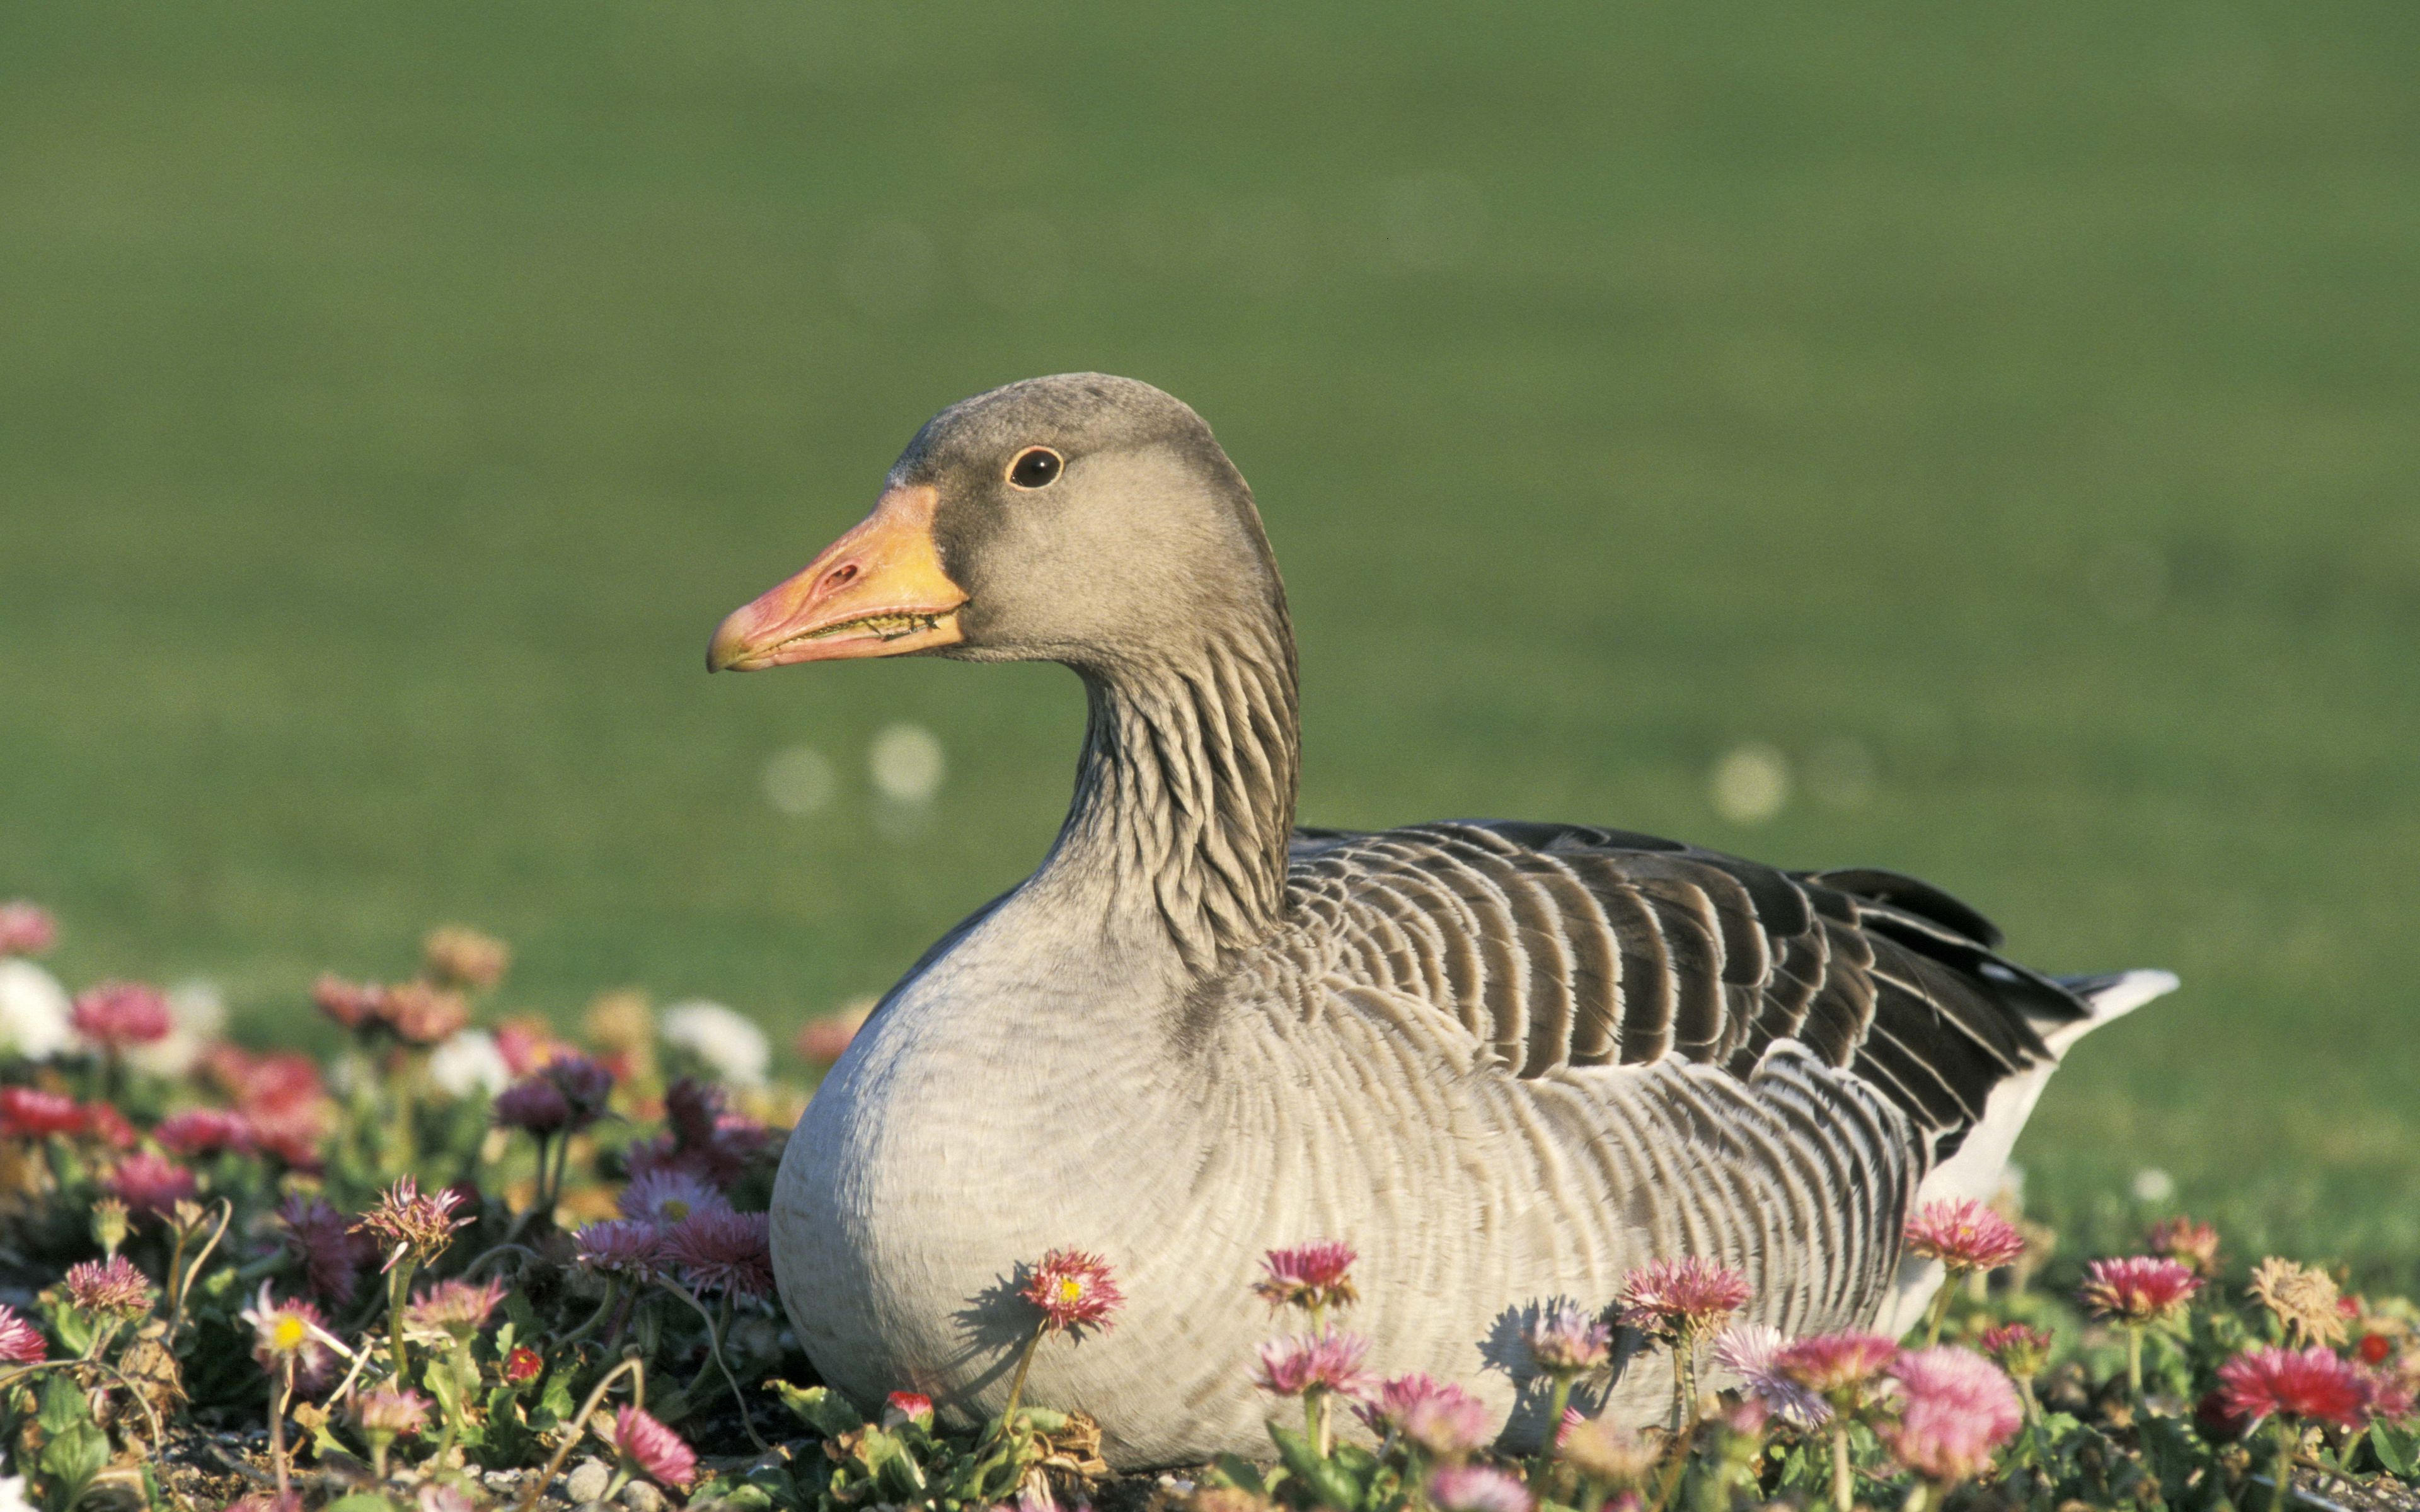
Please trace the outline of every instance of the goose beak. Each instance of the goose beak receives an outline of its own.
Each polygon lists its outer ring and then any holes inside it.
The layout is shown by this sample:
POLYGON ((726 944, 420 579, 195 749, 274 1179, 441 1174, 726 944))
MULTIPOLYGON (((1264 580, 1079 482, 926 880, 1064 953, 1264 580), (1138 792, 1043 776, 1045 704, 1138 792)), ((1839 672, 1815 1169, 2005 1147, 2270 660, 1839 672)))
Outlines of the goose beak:
POLYGON ((752 671, 806 661, 897 656, 944 647, 964 639, 955 613, 970 596, 942 570, 931 528, 939 495, 928 486, 891 487, 869 517, 832 544, 801 571, 724 619, 712 639, 707 658, 708 671, 752 671))

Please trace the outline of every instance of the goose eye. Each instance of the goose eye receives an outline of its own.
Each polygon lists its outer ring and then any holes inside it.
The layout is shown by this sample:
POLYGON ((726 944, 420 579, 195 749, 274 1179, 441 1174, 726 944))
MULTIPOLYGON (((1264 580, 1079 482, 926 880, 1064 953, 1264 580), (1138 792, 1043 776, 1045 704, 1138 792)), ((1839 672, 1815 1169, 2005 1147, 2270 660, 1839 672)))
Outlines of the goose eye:
POLYGON ((1047 486, 1059 477, 1064 462, 1059 454, 1046 447, 1032 447, 1019 454, 1011 464, 1008 472, 1009 482, 1021 488, 1037 489, 1047 486))

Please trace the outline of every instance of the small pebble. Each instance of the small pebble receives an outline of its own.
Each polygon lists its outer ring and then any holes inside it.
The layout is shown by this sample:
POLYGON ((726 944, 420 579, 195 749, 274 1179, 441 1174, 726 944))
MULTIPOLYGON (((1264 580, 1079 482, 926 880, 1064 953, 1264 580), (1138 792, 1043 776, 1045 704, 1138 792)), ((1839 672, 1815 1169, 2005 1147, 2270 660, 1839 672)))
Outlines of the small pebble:
POLYGON ((653 1485, 645 1481, 634 1479, 622 1489, 620 1500, 628 1512, 664 1512, 666 1502, 661 1492, 653 1485))
POLYGON ((576 1504, 600 1502, 612 1478, 611 1469, 601 1459, 591 1458, 582 1461, 566 1477, 566 1496, 576 1504))

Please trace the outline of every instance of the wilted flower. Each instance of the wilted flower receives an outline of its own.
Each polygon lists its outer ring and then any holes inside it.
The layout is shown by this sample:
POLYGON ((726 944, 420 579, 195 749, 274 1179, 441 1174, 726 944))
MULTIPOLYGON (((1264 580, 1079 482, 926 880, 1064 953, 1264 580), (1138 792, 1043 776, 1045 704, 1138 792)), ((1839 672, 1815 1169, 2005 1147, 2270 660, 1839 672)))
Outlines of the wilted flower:
POLYGON ((157 1292, 146 1275, 128 1259, 120 1255, 104 1262, 87 1261, 70 1267, 63 1281, 69 1300, 83 1311, 126 1319, 149 1312, 157 1292))
POLYGON ((2200 1223, 2181 1214, 2153 1222, 2148 1228, 2144 1242, 2147 1251, 2182 1262, 2205 1280, 2215 1276, 2219 1272, 2218 1256, 2221 1239, 2213 1224, 2200 1223))
POLYGON ((1587 1416, 1571 1408, 1556 1432, 1557 1455, 1587 1479, 1623 1487, 1642 1483, 1663 1458, 1664 1445, 1660 1440, 1621 1427, 1605 1415, 1587 1416))
POLYGON ((1749 1300, 1750 1288, 1744 1274, 1719 1262, 1690 1255, 1677 1259, 1659 1259, 1628 1273, 1621 1292, 1621 1322, 1668 1344, 1699 1336, 1718 1327, 1749 1300))
POLYGON ((1023 1298, 1043 1311, 1046 1330, 1056 1332, 1092 1326, 1107 1329, 1114 1326, 1110 1317, 1125 1302, 1105 1259, 1096 1254, 1065 1248, 1050 1250, 1030 1273, 1019 1289, 1023 1298))
POLYGON ((407 1253, 422 1264, 438 1255, 450 1243, 453 1232, 472 1220, 455 1213, 459 1199, 449 1190, 421 1196, 414 1177, 404 1176, 382 1196, 379 1204, 362 1216, 351 1227, 373 1235, 388 1252, 380 1271, 390 1271, 407 1253))
POLYGON ((39 1328, 10 1306, 0 1304, 0 1363, 12 1364, 39 1363, 47 1357, 46 1340, 39 1328))
POLYGON ((55 944, 56 933, 54 920, 47 911, 29 902, 20 900, 0 903, 0 957, 39 955, 49 950, 55 944))
POLYGON ((334 1357, 327 1342, 329 1335, 318 1308, 303 1299, 272 1300, 268 1282, 263 1282, 254 1305, 240 1313, 241 1319, 254 1329, 254 1357, 274 1378, 291 1367, 294 1386, 309 1394, 325 1384, 334 1357))
POLYGON ((227 1151, 247 1152, 253 1148, 253 1133, 249 1121, 239 1113, 222 1108, 197 1107, 177 1112, 161 1120, 151 1132, 156 1141, 171 1152, 191 1158, 209 1156, 227 1151))
POLYGON ((2040 1373, 2047 1364, 2055 1337, 2048 1332, 2019 1322, 2012 1322, 1987 1329, 1979 1340, 1983 1351, 1997 1363, 2009 1375, 2019 1380, 2029 1380, 2040 1373))
POLYGON ((2087 1266, 2079 1297, 2095 1315, 2137 1327, 2165 1317, 2188 1304, 2203 1284, 2189 1268, 2170 1258, 2149 1257, 2093 1260, 2087 1266))
POLYGON ((2219 1370, 2220 1398, 2227 1413, 2250 1426, 2273 1413, 2304 1424, 2321 1424, 2351 1430, 2363 1427, 2370 1416, 2372 1396, 2367 1380, 2359 1369, 2323 1347, 2314 1346, 2299 1350, 2263 1347, 2247 1350, 2227 1361, 2219 1370))
POLYGON ((1372 1431, 1382 1436, 1391 1431, 1436 1459, 1459 1459, 1485 1445, 1493 1437, 1493 1415, 1485 1404, 1457 1385, 1437 1381, 1424 1373, 1416 1372, 1386 1381, 1355 1411, 1372 1431))
POLYGON ((1263 1259, 1264 1274, 1251 1288, 1275 1309, 1291 1304, 1313 1311, 1352 1304, 1358 1297, 1349 1273, 1357 1257, 1351 1245, 1339 1241, 1323 1240, 1266 1252, 1263 1259))
POLYGON ((169 1214, 178 1202, 194 1197, 198 1183, 193 1171, 148 1152, 141 1152, 119 1162, 107 1178, 108 1189, 136 1216, 160 1217, 169 1214))
POLYGON ((904 1391, 893 1391, 887 1396, 882 1414, 884 1427, 894 1428, 911 1423, 929 1427, 933 1420, 934 1407, 930 1397, 923 1394, 904 1391))
POLYGON ((1530 1512, 1534 1503, 1528 1489, 1520 1481, 1506 1472, 1477 1465, 1449 1465, 1435 1472, 1428 1488, 1430 1501, 1441 1512, 1530 1512))
POLYGON ((613 1442, 628 1466, 672 1489, 686 1489, 696 1477, 696 1454, 678 1434, 639 1408, 627 1406, 617 1409, 613 1442))
POLYGON ((295 1194, 285 1198, 276 1216, 286 1227, 285 1248, 303 1264, 306 1282, 315 1293, 338 1307, 349 1304, 355 1294, 360 1271, 377 1255, 375 1243, 358 1232, 325 1200, 295 1194))
POLYGON ((139 983, 107 980, 77 995, 71 1014, 72 1026, 84 1038, 112 1055, 167 1038, 173 1026, 167 999, 157 988, 139 983))
POLYGON ((652 1170, 632 1178, 617 1201, 623 1215, 668 1227, 699 1213, 730 1211, 730 1204, 721 1192, 701 1179, 686 1171, 652 1170))
POLYGON ((2024 1254, 2025 1240, 2012 1225, 1996 1211, 1970 1198, 1928 1202, 1908 1222, 1905 1232, 1906 1250, 1916 1256, 1939 1261, 1954 1274, 1991 1270, 2013 1263, 2024 1254))
POLYGON ((555 1083, 540 1072, 510 1086, 494 1099, 490 1111, 493 1121, 500 1127, 520 1129, 544 1140, 569 1126, 574 1116, 569 1103, 555 1083))
POLYGON ((1714 1341, 1713 1354, 1716 1364, 1739 1376, 1746 1392, 1775 1415, 1801 1428, 1818 1427, 1832 1415, 1822 1396, 1782 1371, 1776 1363, 1787 1343, 1778 1330, 1764 1323, 1742 1322, 1726 1329, 1714 1341))
POLYGON ((493 1278, 476 1285, 461 1278, 449 1278, 421 1288, 405 1309, 407 1325, 466 1337, 483 1328, 496 1307, 502 1304, 507 1289, 503 1280, 493 1278))
POLYGON ((2322 1271, 2273 1257, 2263 1259, 2252 1272, 2246 1292, 2264 1306, 2287 1330, 2289 1343, 2334 1346, 2345 1341, 2348 1322, 2340 1308, 2342 1299, 2335 1282, 2322 1271))
POLYGON ((1612 1328, 1572 1301, 1560 1300, 1549 1304, 1525 1330, 1525 1341, 1540 1371, 1549 1377, 1571 1379, 1603 1365, 1609 1355, 1612 1328))
POLYGON ((55 1134, 79 1134, 86 1132, 90 1122, 85 1109, 70 1097, 27 1087, 0 1087, 0 1134, 17 1138, 35 1139, 55 1134))
POLYGON ((664 1252, 700 1289, 723 1290, 737 1296, 764 1297, 771 1295, 774 1286, 769 1243, 769 1219, 766 1213, 738 1213, 725 1207, 699 1211, 664 1231, 664 1252))
POLYGON ((1361 1367, 1370 1346, 1366 1337, 1330 1329, 1315 1335, 1293 1335, 1266 1341, 1258 1348, 1259 1363, 1254 1381, 1261 1389, 1281 1396, 1298 1396, 1318 1391, 1357 1398, 1369 1389, 1369 1380, 1361 1367))
POLYGON ((1856 1332, 1841 1332, 1810 1336, 1787 1345, 1772 1359, 1772 1368, 1783 1378, 1822 1397, 1835 1412, 1854 1416, 1870 1403, 1876 1384, 1899 1352, 1897 1343, 1885 1337, 1856 1332))
POLYGON ((1990 1464, 1993 1453, 2012 1436, 2023 1420, 2023 1410, 2010 1381, 1996 1366, 1973 1351, 1954 1347, 1936 1347, 1900 1354, 1888 1372, 1900 1384, 1901 1404, 1896 1417, 1877 1429, 1898 1461, 1918 1474, 1944 1486, 1970 1478, 1990 1464))
POLYGON ((653 1278, 666 1264, 664 1233, 650 1223, 626 1219, 599 1221, 582 1227, 574 1236, 577 1247, 576 1263, 590 1271, 644 1280, 653 1278))
POLYGON ((763 1029, 753 1021, 725 1005, 696 999, 665 1009, 659 1019, 659 1033, 666 1044, 690 1054, 723 1081, 737 1087, 754 1087, 764 1083, 770 1067, 772 1048, 763 1029))
POLYGON ((482 992, 493 987, 501 980, 511 964, 512 952, 504 942, 467 927, 448 926, 434 930, 424 939, 424 967, 434 981, 448 987, 482 992))

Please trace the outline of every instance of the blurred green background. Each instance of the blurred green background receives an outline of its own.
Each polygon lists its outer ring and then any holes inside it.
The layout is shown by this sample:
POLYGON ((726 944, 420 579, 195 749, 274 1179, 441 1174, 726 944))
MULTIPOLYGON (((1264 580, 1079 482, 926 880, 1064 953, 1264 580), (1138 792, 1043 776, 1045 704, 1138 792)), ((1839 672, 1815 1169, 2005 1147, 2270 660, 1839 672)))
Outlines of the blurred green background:
POLYGON ((898 446, 939 405, 1021 375, 1095 367, 1151 378, 1203 410, 1259 492, 1295 603, 1305 674, 1306 822, 1361 826, 1466 813, 1611 822, 1799 865, 1891 865, 1968 897, 2049 969, 2169 965, 2185 991, 2090 1042, 2054 1086, 2024 1148, 2038 1209, 2106 1227, 2171 1173, 2179 1201, 2238 1225, 2237 1248, 2292 1242, 2377 1267, 2420 1256, 2420 10, 2408 5, 1088 8, 797 4, 14 4, 0 10, 0 888, 60 912, 60 973, 219 980, 252 1037, 306 1035, 312 974, 400 975, 429 923, 471 921, 520 948, 511 1001, 563 1015, 611 986, 724 998, 777 1029, 889 983, 930 938, 1035 862, 1063 811, 1082 709, 1063 671, 892 662, 708 680, 700 664, 710 627, 859 517, 898 446), (900 723, 938 737, 947 775, 922 807, 877 792, 868 748, 900 723))

